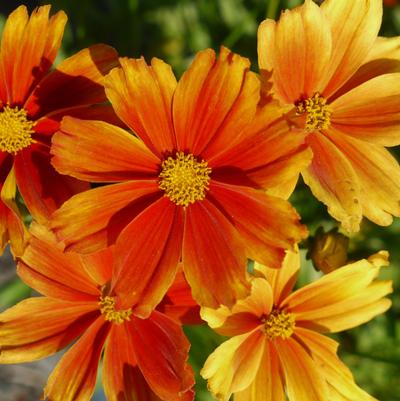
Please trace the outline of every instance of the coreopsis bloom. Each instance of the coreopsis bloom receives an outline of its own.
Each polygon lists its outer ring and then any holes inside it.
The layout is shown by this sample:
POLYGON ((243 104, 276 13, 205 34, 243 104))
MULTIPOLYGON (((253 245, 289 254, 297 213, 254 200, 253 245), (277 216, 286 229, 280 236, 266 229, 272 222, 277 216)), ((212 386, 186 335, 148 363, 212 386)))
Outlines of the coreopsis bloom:
POLYGON ((0 209, 0 251, 9 240, 15 253, 19 255, 22 251, 26 234, 15 199, 18 190, 32 216, 37 220, 43 223, 49 218, 50 214, 72 195, 88 188, 87 184, 57 173, 51 165, 49 152, 51 136, 58 128, 59 122, 64 115, 74 115, 83 118, 96 118, 116 121, 111 108, 103 106, 94 107, 94 105, 105 101, 104 89, 100 83, 105 73, 118 64, 117 54, 114 49, 104 45, 98 45, 83 50, 59 64, 56 70, 50 71, 60 45, 67 16, 61 11, 49 18, 50 6, 38 7, 29 18, 26 6, 20 6, 7 18, 2 35, 0 53, 0 188, 1 192, 0 209))
MULTIPOLYGON (((190 68, 177 83, 170 67, 159 59, 153 59, 150 66, 142 59, 121 59, 121 68, 114 69, 104 80, 107 95, 117 114, 137 136, 107 123, 66 117, 52 142, 53 165, 60 172, 83 180, 112 183, 74 196, 53 214, 51 226, 68 248, 86 254, 112 244, 118 238, 130 244, 129 259, 143 266, 142 279, 158 289, 161 298, 174 279, 180 261, 197 302, 210 306, 231 305, 239 298, 246 296, 249 290, 246 274, 247 257, 279 268, 285 250, 305 236, 305 228, 299 224, 297 214, 287 201, 265 193, 264 189, 275 189, 292 178, 310 160, 301 136, 293 140, 286 123, 279 120, 280 111, 270 102, 257 111, 260 89, 259 78, 249 70, 249 60, 222 48, 219 60, 211 49, 198 53, 190 68)), ((119 290, 129 296, 133 288, 130 284, 133 272, 128 269, 122 272, 119 290)))
POLYGON ((187 363, 189 345, 179 322, 156 310, 146 319, 139 318, 136 312, 151 289, 142 287, 139 275, 131 290, 137 292, 137 301, 122 310, 118 293, 114 289, 116 284, 112 272, 120 268, 116 254, 126 250, 117 245, 85 258, 72 252, 64 254, 62 246, 56 244, 45 230, 34 226, 34 233, 18 265, 18 273, 24 282, 45 296, 27 299, 0 314, 0 363, 19 363, 37 360, 53 354, 77 340, 63 356, 49 378, 43 396, 53 401, 89 401, 94 391, 99 361, 103 351, 103 387, 109 401, 121 400, 121 393, 126 401, 149 400, 193 401, 192 386, 194 382, 192 370, 187 363))
POLYGON ((227 401, 233 392, 235 401, 283 401, 287 399, 291 401, 326 401, 332 400, 365 401, 374 399, 356 385, 350 372, 337 356, 338 343, 321 333, 333 333, 357 326, 386 311, 391 305, 390 300, 383 297, 392 291, 391 281, 374 281, 379 272, 380 266, 387 263, 387 253, 382 252, 367 259, 347 265, 292 293, 292 289, 299 269, 299 256, 293 252, 288 254, 280 271, 258 265, 255 270, 258 277, 253 279, 251 295, 247 299, 241 300, 230 311, 226 308, 202 310, 202 316, 218 333, 232 337, 215 350, 209 357, 201 373, 208 382, 209 389, 218 400, 227 401))
POLYGON ((400 169, 397 162, 385 147, 400 144, 400 75, 399 38, 387 39, 377 38, 382 16, 382 0, 337 1, 325 0, 319 8, 312 0, 306 0, 302 6, 283 13, 278 22, 266 20, 260 25, 258 35, 258 47, 259 65, 262 70, 272 72, 273 94, 284 106, 292 123, 299 127, 314 154, 312 162, 302 173, 304 180, 316 197, 327 205, 329 213, 349 231, 358 231, 362 215, 380 225, 390 225, 393 216, 400 216, 400 169))

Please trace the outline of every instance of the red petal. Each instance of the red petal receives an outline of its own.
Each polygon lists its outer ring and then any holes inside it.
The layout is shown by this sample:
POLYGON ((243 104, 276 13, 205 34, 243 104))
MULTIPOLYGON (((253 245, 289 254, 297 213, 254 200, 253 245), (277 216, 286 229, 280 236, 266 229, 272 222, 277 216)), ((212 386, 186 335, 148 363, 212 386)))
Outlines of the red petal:
POLYGON ((133 346, 136 359, 139 367, 148 384, 160 398, 170 401, 186 401, 193 400, 194 395, 191 389, 194 383, 193 371, 187 363, 189 347, 190 345, 183 332, 180 326, 171 319, 160 313, 155 311, 148 319, 144 320, 134 317, 130 323, 127 323, 128 330, 133 346))
POLYGON ((32 118, 36 119, 56 110, 83 105, 87 105, 104 102, 106 98, 102 82, 105 74, 118 65, 118 56, 114 48, 106 45, 100 44, 82 50, 74 55, 64 60, 57 68, 44 78, 40 84, 35 90, 27 101, 25 107, 32 118))
POLYGON ((96 188, 75 196, 68 201, 52 215, 51 226, 59 238, 66 243, 67 249, 88 253, 102 249, 113 244, 121 231, 128 224, 141 212, 161 196, 157 182, 153 181, 129 181, 96 188))
POLYGON ((167 198, 163 197, 147 208, 132 221, 121 233, 116 243, 115 253, 116 257, 113 281, 113 289, 120 298, 121 302, 121 308, 134 306, 134 313, 138 316, 145 317, 149 316, 151 312, 162 299, 175 278, 181 254, 183 225, 182 208, 178 207, 167 198))
POLYGON ((14 162, 17 184, 20 192, 28 209, 34 218, 41 223, 45 224, 50 217, 51 213, 61 206, 61 204, 75 194, 89 188, 88 184, 76 180, 76 179, 58 174, 54 169, 50 163, 50 156, 48 148, 39 144, 31 146, 25 150, 18 153, 14 162))
POLYGON ((185 275, 192 289, 194 298, 203 306, 217 307, 221 304, 231 306, 239 299, 245 297, 249 292, 249 285, 246 279, 246 270, 247 262, 244 247, 236 230, 229 220, 209 201, 205 199, 189 206, 186 210, 185 226, 183 248, 183 262, 185 275))
POLYGON ((56 401, 86 401, 90 399, 94 392, 97 375, 97 369, 103 346, 108 334, 109 326, 101 317, 95 321, 79 340, 75 343, 73 347, 66 352, 59 362, 49 378, 46 386, 44 390, 44 397, 56 401))
POLYGON ((53 136, 51 152, 53 156, 52 163, 58 172, 91 182, 114 182, 138 179, 149 179, 156 178, 159 168, 160 160, 151 153, 139 139, 118 127, 104 122, 81 120, 65 116, 61 124, 60 131, 53 136))

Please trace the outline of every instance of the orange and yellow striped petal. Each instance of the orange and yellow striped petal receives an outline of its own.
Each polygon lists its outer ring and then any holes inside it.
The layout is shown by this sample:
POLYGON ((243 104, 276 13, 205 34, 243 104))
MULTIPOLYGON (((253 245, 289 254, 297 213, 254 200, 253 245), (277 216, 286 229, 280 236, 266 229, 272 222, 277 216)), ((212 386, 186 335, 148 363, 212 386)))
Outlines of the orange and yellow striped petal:
POLYGON ((15 306, 0 314, 0 363, 16 363, 29 362, 43 358, 53 354, 62 349, 85 331, 98 315, 96 302, 68 302, 42 297, 25 299, 15 306))
POLYGON ((176 85, 176 79, 170 66, 159 59, 153 58, 150 66, 142 59, 132 59, 120 58, 121 67, 113 70, 106 78, 104 82, 107 96, 119 117, 139 136, 153 153, 159 157, 166 151, 172 151, 176 146, 171 113, 172 107, 172 99, 176 85))

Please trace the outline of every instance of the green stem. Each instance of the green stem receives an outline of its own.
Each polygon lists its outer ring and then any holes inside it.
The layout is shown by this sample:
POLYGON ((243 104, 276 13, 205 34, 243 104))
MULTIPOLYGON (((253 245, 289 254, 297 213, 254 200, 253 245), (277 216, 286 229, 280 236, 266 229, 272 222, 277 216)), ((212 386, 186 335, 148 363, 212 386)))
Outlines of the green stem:
POLYGON ((280 0, 269 0, 268 4, 266 17, 270 19, 276 19, 279 6, 280 0))

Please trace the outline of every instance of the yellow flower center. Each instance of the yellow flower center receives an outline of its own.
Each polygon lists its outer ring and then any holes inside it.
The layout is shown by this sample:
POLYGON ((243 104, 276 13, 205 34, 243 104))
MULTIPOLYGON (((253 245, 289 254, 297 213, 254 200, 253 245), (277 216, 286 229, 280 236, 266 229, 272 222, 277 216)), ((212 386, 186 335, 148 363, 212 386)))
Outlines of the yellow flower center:
POLYGON ((281 337, 283 339, 287 339, 293 334, 295 325, 295 319, 293 314, 284 311, 274 310, 264 319, 264 327, 263 329, 269 340, 271 340, 277 337, 281 337))
POLYGON ((168 157, 162 164, 162 170, 160 174, 159 188, 163 190, 168 198, 176 204, 182 206, 186 207, 190 204, 205 198, 206 193, 210 179, 211 170, 206 161, 197 161, 195 157, 191 154, 186 154, 179 152, 173 157, 168 157))
POLYGON ((1 112, 0 110, 0 150, 4 152, 15 154, 19 151, 31 145, 34 122, 28 120, 26 111, 17 107, 11 108, 9 106, 5 106, 1 112))
POLYGON ((309 131, 316 130, 326 129, 330 126, 330 122, 331 112, 328 107, 326 99, 322 97, 319 93, 315 93, 313 97, 303 100, 296 102, 296 114, 301 115, 305 113, 307 114, 306 119, 305 129, 309 131))
POLYGON ((116 302, 114 297, 106 296, 104 297, 100 297, 100 301, 99 304, 100 308, 100 312, 104 315, 104 319, 113 323, 120 324, 125 321, 129 321, 132 314, 132 310, 131 309, 119 311, 115 309, 116 302))

